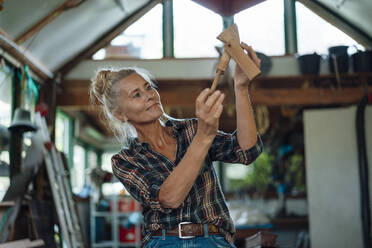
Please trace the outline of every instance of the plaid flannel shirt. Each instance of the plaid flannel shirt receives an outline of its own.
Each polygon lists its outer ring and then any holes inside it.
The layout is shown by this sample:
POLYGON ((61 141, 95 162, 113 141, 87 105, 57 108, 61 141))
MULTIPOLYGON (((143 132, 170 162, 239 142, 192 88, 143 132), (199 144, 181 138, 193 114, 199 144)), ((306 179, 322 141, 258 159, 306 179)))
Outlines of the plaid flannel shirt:
POLYGON ((112 166, 114 175, 122 182, 128 192, 141 204, 144 221, 143 235, 144 233, 143 245, 147 242, 151 236, 151 232, 160 229, 173 229, 181 222, 206 223, 211 223, 219 227, 221 232, 225 234, 226 238, 230 243, 235 230, 224 196, 221 190, 217 175, 211 161, 219 161, 231 163, 238 163, 247 165, 251 163, 259 156, 263 149, 263 145, 259 135, 257 144, 250 149, 245 151, 240 148, 237 139, 236 131, 230 134, 219 131, 214 140, 205 159, 204 163, 194 184, 183 203, 176 209, 167 208, 163 207, 159 201, 158 196, 160 187, 167 177, 183 158, 197 130, 197 119, 190 119, 180 120, 170 119, 164 125, 172 127, 173 135, 177 141, 176 159, 174 163, 166 157, 152 149, 148 143, 140 143, 136 138, 132 143, 129 148, 125 148, 112 157, 112 166))

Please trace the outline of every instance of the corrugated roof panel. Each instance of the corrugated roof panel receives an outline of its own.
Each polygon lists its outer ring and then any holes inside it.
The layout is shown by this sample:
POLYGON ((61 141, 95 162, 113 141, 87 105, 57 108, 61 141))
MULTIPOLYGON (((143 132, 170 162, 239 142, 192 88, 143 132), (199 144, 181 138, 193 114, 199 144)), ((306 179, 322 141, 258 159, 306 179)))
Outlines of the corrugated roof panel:
POLYGON ((13 0, 9 1, 3 1, 3 9, 0 13, 0 28, 4 30, 11 38, 15 39, 43 18, 49 13, 50 13, 64 2, 66 0, 47 0, 49 1, 41 0, 13 0))

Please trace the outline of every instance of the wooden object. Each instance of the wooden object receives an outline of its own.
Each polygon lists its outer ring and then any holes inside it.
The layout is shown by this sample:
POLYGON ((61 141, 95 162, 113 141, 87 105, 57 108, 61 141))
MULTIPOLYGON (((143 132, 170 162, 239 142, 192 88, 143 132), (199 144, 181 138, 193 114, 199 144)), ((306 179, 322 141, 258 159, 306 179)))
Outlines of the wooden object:
POLYGON ((218 36, 217 38, 223 42, 225 50, 235 61, 241 68, 250 80, 252 80, 260 74, 260 70, 243 50, 240 45, 240 41, 238 29, 237 25, 233 24, 227 29, 218 36))
POLYGON ((11 231, 12 226, 13 227, 21 207, 22 202, 22 198, 19 198, 14 201, 14 206, 5 210, 5 211, 2 215, 0 226, 0 243, 4 243, 8 238, 11 231))
POLYGON ((0 245, 0 248, 26 248, 41 247, 45 245, 43 241, 43 240, 40 239, 32 241, 29 239, 21 239, 23 240, 19 240, 5 243, 0 245))
MULTIPOLYGON (((306 89, 294 88, 260 88, 250 91, 251 100, 254 105, 261 104, 270 106, 293 105, 297 106, 308 105, 352 104, 357 103, 365 95, 366 89, 361 87, 348 88, 344 87, 339 90, 335 90, 323 88, 310 88, 306 89)), ((162 102, 163 106, 188 108, 193 108, 195 100, 202 89, 211 85, 209 80, 202 81, 182 80, 177 79, 174 84, 165 80, 158 80, 158 86, 161 90, 162 102)), ((57 106, 70 111, 74 111, 78 109, 82 109, 93 112, 99 112, 100 110, 90 104, 90 100, 88 95, 90 80, 67 80, 61 87, 63 94, 57 96, 57 106), (70 97, 65 97, 67 95, 70 97)), ((298 77, 268 78, 260 77, 256 82, 270 81, 279 83, 289 81, 302 81, 304 77, 298 77)), ((372 86, 368 86, 367 92, 372 92, 372 86)), ((325 79, 330 78, 331 80, 335 76, 324 76, 325 79)), ((358 80, 357 76, 349 77, 358 80)), ((228 97, 232 97, 227 94, 226 103, 228 97)))
POLYGON ((27 64, 33 73, 34 72, 38 77, 42 80, 38 83, 41 83, 49 78, 53 78, 54 74, 47 68, 34 58, 26 51, 24 51, 24 49, 2 34, 0 32, 0 51, 4 50, 5 52, 5 56, 7 59, 7 54, 8 54, 20 63, 22 63, 17 66, 21 66, 21 64, 27 64))
POLYGON ((227 67, 229 63, 231 57, 230 56, 226 51, 224 51, 221 56, 219 63, 217 67, 217 71, 216 76, 212 84, 211 89, 212 92, 215 91, 216 88, 220 78, 221 74, 223 74, 227 67))
POLYGON ((46 201, 36 200, 32 200, 29 204, 29 213, 31 225, 33 230, 35 234, 35 239, 42 239, 45 243, 45 247, 52 248, 56 248, 57 246, 55 242, 53 228, 54 223, 53 220, 53 207, 51 203, 46 201))
POLYGON ((266 248, 273 247, 277 247, 276 242, 277 235, 272 233, 266 232, 258 232, 258 233, 246 239, 246 243, 245 247, 248 248, 252 248, 263 247, 261 248, 268 247, 266 248))

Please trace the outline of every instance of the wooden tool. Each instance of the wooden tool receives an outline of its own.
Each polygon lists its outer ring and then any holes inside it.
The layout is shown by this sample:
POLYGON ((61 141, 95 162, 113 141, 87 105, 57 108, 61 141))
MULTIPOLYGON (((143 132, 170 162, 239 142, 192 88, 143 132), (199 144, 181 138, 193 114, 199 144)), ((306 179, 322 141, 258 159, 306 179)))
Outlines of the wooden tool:
POLYGON ((222 56, 218 65, 216 76, 210 89, 213 91, 215 90, 220 77, 221 73, 225 71, 231 57, 241 68, 250 80, 251 81, 258 75, 262 72, 260 70, 243 50, 240 45, 240 40, 239 35, 238 28, 236 24, 232 24, 229 28, 222 32, 217 38, 224 43, 224 52, 222 56))
POLYGON ((230 56, 226 51, 223 52, 218 65, 217 68, 216 76, 213 82, 211 87, 211 91, 214 92, 216 88, 220 78, 221 74, 223 74, 227 67, 229 63, 231 57, 230 56))

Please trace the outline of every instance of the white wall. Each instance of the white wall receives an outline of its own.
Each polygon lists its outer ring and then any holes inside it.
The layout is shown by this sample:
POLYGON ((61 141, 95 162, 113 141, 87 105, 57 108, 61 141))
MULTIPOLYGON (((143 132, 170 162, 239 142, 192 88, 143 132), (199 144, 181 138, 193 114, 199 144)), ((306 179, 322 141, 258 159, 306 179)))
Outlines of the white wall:
MULTIPOLYGON (((309 207, 311 244, 313 248, 346 247, 362 247, 362 234, 360 208, 360 198, 357 147, 355 120, 356 118, 356 106, 351 107, 321 110, 311 110, 305 111, 304 117, 305 148, 307 172, 307 184, 309 207)), ((369 156, 369 177, 372 178, 372 107, 368 106, 365 113, 366 119, 366 125, 367 153, 369 156)))

